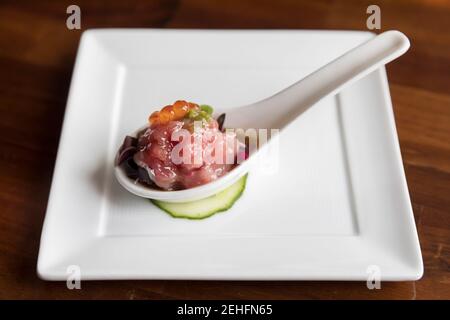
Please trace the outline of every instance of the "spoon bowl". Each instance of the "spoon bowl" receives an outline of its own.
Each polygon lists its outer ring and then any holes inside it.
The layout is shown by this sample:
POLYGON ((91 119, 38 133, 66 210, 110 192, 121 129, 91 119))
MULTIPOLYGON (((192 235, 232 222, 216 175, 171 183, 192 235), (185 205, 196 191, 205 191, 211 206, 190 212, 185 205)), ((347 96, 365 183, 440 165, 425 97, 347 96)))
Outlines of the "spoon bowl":
MULTIPOLYGON (((114 170, 116 178, 118 181, 125 189, 134 194, 141 197, 158 200, 172 202, 181 202, 192 201, 205 198, 215 194, 225 189, 238 181, 241 177, 247 173, 254 157, 250 157, 253 159, 248 159, 217 180, 211 182, 197 187, 181 190, 171 191, 167 191, 144 185, 128 177, 123 169, 119 166, 115 166, 114 170)), ((136 137, 143 127, 132 134, 131 136, 136 137)))
MULTIPOLYGON (((352 49, 294 84, 270 97, 258 102, 245 106, 229 109, 226 114, 225 127, 246 129, 250 128, 261 129, 277 129, 281 131, 293 121, 323 98, 337 93, 353 83, 402 55, 407 51, 410 45, 408 38, 399 31, 387 31, 352 49), (253 116, 258 113, 258 117, 253 116)), ((247 173, 256 157, 267 144, 259 145, 259 149, 254 154, 223 176, 216 180, 200 186, 188 189, 173 191, 166 191, 142 185, 129 178, 120 167, 115 166, 115 175, 120 184, 126 189, 137 196, 170 202, 183 202, 201 199, 215 194, 230 186, 247 173)), ((140 129, 134 133, 135 137, 140 129)))

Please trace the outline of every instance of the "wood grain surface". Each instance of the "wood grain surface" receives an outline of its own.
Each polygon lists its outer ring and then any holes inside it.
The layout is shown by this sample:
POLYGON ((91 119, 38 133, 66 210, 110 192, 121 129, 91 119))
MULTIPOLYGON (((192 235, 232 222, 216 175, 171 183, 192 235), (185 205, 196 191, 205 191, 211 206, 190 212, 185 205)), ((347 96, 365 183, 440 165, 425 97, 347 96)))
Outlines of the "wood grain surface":
POLYGON ((68 290, 64 282, 46 282, 37 278, 35 271, 41 230, 45 212, 72 69, 81 31, 96 27, 223 28, 345 29, 366 30, 366 7, 374 1, 344 0, 340 1, 252 0, 183 0, 73 1, 81 7, 82 15, 82 30, 67 30, 65 22, 67 17, 66 8, 72 1, 11 1, 1 0, 0 6, 0 298, 98 299, 183 298, 208 299, 216 298, 275 299, 317 298, 322 299, 450 299, 450 12, 450 0, 421 0, 375 1, 381 8, 382 30, 399 29, 411 38, 412 47, 406 55, 387 67, 402 154, 425 264, 425 276, 416 282, 382 283, 382 290, 367 290, 365 282, 278 282, 134 281, 82 282, 82 290, 68 290))

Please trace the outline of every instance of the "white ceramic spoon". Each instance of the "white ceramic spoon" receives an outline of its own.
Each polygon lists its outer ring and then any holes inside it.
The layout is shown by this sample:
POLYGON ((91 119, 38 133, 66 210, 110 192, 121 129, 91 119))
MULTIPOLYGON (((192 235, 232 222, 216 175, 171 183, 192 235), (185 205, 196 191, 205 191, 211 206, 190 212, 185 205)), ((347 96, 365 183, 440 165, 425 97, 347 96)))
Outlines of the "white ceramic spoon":
MULTIPOLYGON (((397 58, 406 52, 410 45, 408 38, 399 31, 387 31, 375 37, 347 52, 326 65, 285 89, 268 98, 250 105, 235 108, 226 111, 225 128, 264 128, 268 129, 272 128, 283 129, 317 102, 323 98, 337 93, 350 84, 360 79, 373 71, 397 58)), ((134 194, 142 197, 172 202, 184 202, 204 198, 214 194, 231 185, 248 172, 251 164, 261 147, 257 152, 227 174, 213 182, 194 188, 176 191, 164 191, 143 186, 128 178, 120 167, 115 167, 115 174, 120 184, 134 194)))

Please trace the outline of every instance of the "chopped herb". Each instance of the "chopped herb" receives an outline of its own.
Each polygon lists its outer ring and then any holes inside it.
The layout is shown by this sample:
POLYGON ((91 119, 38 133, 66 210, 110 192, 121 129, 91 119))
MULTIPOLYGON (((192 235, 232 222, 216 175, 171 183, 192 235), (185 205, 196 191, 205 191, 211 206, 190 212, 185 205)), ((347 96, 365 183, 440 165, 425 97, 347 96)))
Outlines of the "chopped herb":
POLYGON ((200 109, 205 112, 209 115, 212 115, 213 111, 213 108, 211 106, 207 105, 200 105, 200 109))
POLYGON ((189 117, 187 118, 194 119, 199 115, 199 111, 195 110, 196 109, 191 109, 191 111, 190 109, 187 115, 189 117))

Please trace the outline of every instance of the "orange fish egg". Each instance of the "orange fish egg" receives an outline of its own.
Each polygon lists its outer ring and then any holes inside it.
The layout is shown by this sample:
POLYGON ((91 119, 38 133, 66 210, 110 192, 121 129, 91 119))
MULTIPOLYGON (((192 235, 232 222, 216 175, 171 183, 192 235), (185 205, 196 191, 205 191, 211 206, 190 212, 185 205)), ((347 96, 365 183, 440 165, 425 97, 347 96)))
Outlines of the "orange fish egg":
POLYGON ((175 114, 173 110, 173 108, 170 104, 170 106, 167 106, 162 109, 159 114, 159 121, 164 124, 174 119, 175 114))
POLYGON ((188 103, 186 101, 178 100, 173 105, 173 110, 175 114, 175 120, 178 120, 184 118, 189 109, 188 103))
POLYGON ((159 122, 159 111, 157 111, 153 112, 150 116, 149 119, 148 119, 151 124, 157 124, 155 123, 159 122))
POLYGON ((200 109, 199 105, 194 103, 188 102, 184 100, 178 100, 172 105, 168 105, 164 107, 159 111, 156 111, 151 114, 149 118, 149 121, 152 127, 153 127, 159 124, 165 124, 172 121, 182 120, 187 114, 190 110, 195 109, 200 109))

